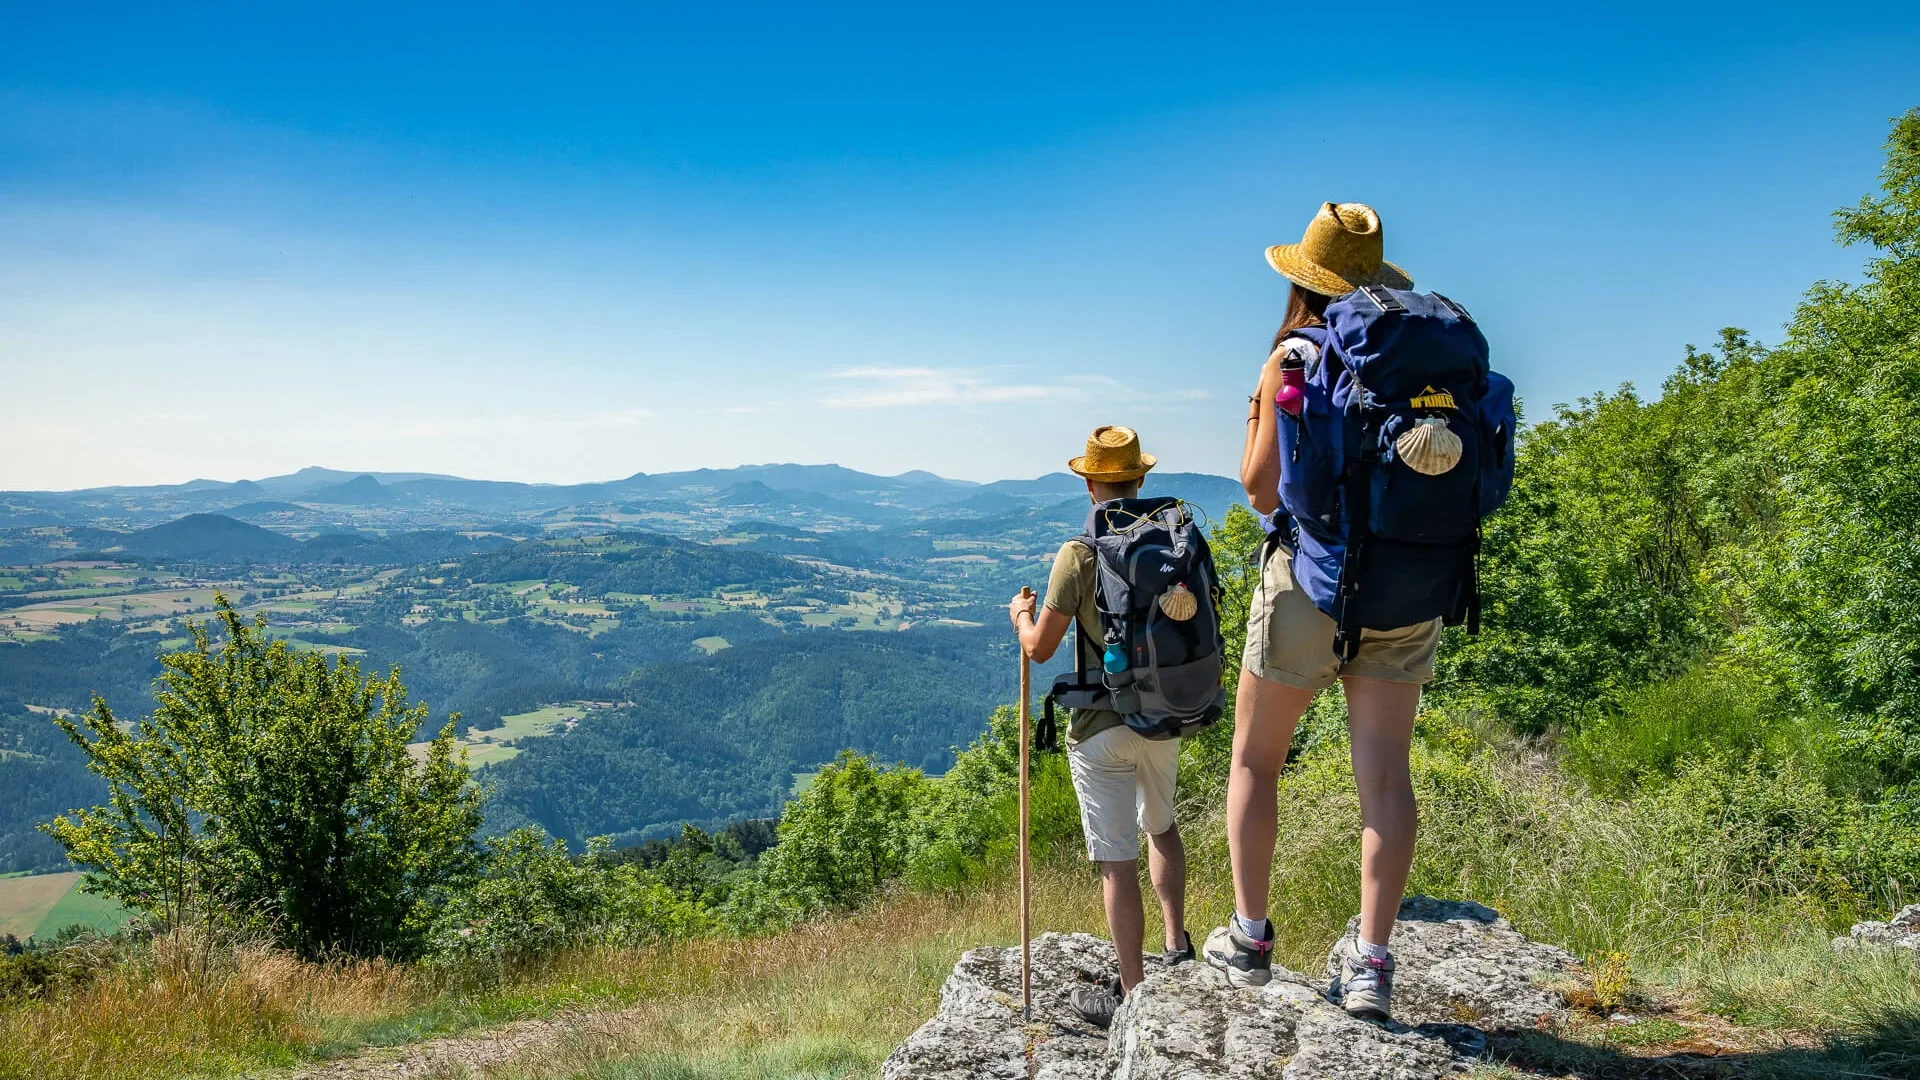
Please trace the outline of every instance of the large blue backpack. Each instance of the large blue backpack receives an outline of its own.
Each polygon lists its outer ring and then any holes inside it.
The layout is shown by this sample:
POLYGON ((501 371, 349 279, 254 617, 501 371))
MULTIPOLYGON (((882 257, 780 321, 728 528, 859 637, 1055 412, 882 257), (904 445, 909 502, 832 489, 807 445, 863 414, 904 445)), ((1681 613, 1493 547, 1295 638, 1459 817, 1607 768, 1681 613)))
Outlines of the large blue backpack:
POLYGON ((1295 575, 1305 594, 1336 623, 1335 652, 1347 661, 1357 653, 1361 629, 1395 629, 1439 618, 1477 633, 1480 611, 1477 563, 1480 521, 1504 503, 1512 483, 1516 418, 1511 381, 1489 369, 1487 341, 1464 308, 1441 295, 1368 287, 1331 301, 1323 325, 1294 331, 1317 346, 1320 354, 1307 369, 1300 415, 1279 414, 1282 504, 1291 520, 1295 575), (1458 463, 1432 476, 1403 461, 1402 437, 1423 422, 1442 425, 1461 441, 1458 463))

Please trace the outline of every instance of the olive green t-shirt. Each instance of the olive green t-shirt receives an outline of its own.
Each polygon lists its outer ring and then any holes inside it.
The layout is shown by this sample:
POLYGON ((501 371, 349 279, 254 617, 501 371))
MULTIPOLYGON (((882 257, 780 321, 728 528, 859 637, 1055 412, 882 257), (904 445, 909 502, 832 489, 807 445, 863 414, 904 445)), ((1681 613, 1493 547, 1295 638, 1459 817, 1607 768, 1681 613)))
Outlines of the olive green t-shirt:
MULTIPOLYGON (((1103 635, 1095 599, 1097 572, 1096 554, 1085 544, 1070 540, 1062 545, 1054 559, 1044 602, 1046 608, 1073 617, 1078 625, 1069 633, 1079 654, 1079 667, 1097 675, 1103 668, 1103 635)), ((1069 744, 1077 744, 1104 730, 1125 723, 1120 714, 1111 710, 1073 709, 1066 737, 1069 744)))

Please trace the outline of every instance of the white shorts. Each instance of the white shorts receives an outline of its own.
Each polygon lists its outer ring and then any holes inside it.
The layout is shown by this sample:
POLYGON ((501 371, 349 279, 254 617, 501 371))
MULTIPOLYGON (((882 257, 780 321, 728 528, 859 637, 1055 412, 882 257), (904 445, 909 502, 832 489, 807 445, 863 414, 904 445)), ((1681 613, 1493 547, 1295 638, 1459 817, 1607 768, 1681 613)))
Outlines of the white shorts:
POLYGON ((1105 729, 1067 749, 1067 756, 1090 860, 1097 862, 1131 861, 1139 857, 1139 830, 1157 836, 1174 826, 1174 803, 1180 746, 1177 739, 1150 740, 1122 725, 1105 729))

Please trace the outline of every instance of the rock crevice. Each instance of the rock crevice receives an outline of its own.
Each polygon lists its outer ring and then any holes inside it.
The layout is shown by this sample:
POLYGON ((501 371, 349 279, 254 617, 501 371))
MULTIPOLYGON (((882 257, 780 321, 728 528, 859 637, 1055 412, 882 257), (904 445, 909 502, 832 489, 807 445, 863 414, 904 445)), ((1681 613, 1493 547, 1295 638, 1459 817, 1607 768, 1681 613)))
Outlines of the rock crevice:
POLYGON ((938 1012, 886 1060, 885 1080, 1063 1080, 1070 1077, 1121 1080, 1289 1080, 1365 1078, 1421 1080, 1460 1074, 1487 1050, 1491 1032, 1548 1025, 1563 1018, 1568 1003, 1549 987, 1578 967, 1572 955, 1522 936, 1494 911, 1478 904, 1413 897, 1402 906, 1393 939, 1396 958, 1395 1023, 1383 1025, 1353 1019, 1325 998, 1326 981, 1276 967, 1272 983, 1262 989, 1229 989, 1222 974, 1200 962, 1165 969, 1149 958, 1148 977, 1124 1003, 1109 1032, 1081 1021, 1068 1002, 1070 990, 1111 980, 1115 968, 1111 944, 1085 934, 1044 934, 1033 943, 1034 1020, 1021 1022, 1018 949, 993 947, 966 952, 943 987, 938 1012))

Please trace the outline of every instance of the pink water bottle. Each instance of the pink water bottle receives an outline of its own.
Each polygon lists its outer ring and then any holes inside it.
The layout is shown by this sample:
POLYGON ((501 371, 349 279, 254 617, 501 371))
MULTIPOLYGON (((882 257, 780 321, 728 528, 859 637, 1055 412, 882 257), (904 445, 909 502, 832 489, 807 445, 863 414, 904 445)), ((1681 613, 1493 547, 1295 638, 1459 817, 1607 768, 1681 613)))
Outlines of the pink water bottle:
POLYGON ((1305 377, 1304 364, 1299 362, 1289 362, 1282 366, 1282 384, 1275 396, 1275 404, 1277 409, 1291 416, 1298 417, 1303 409, 1304 401, 1304 383, 1305 377))

